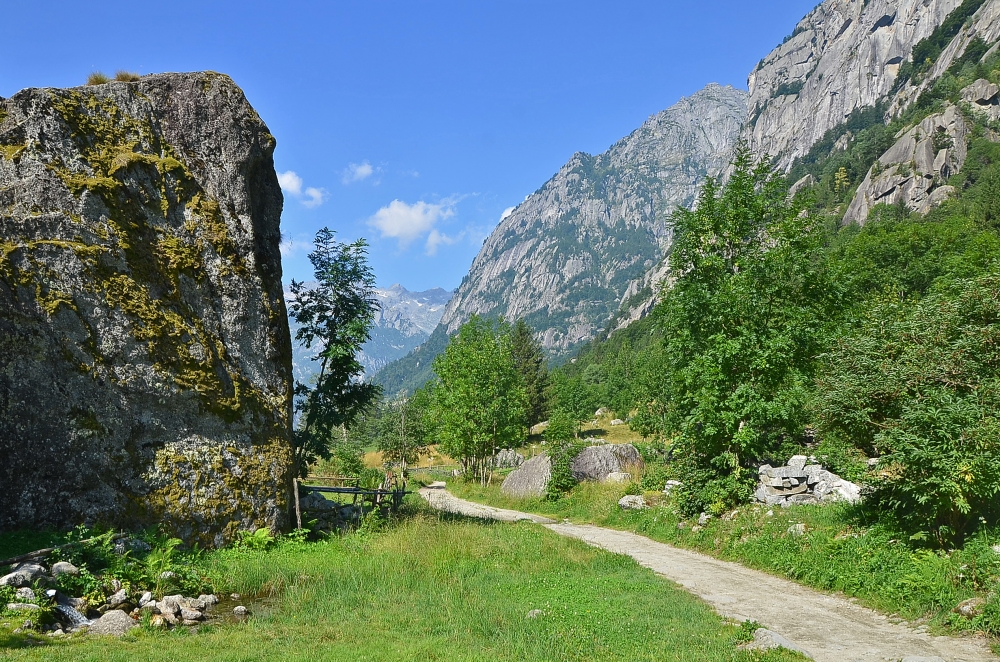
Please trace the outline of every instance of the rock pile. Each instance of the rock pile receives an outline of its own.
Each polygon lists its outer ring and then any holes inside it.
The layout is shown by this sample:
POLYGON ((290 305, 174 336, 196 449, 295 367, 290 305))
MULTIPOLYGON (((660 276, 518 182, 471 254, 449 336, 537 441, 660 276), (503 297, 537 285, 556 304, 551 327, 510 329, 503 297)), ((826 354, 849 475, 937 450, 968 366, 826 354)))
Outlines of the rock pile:
MULTIPOLYGON (((133 594, 117 579, 111 579, 105 589, 113 593, 101 604, 93 604, 87 599, 68 596, 53 588, 46 590, 43 595, 37 595, 32 586, 55 586, 57 577, 63 575, 79 576, 80 570, 68 562, 57 562, 49 570, 37 563, 22 563, 11 566, 11 572, 0 578, 0 586, 16 587, 16 602, 6 604, 7 610, 21 612, 27 615, 40 611, 43 606, 51 606, 57 623, 40 627, 51 636, 59 636, 80 630, 95 635, 121 636, 137 625, 138 620, 145 612, 151 615, 150 623, 155 627, 194 626, 204 621, 206 612, 220 601, 215 595, 202 595, 192 598, 181 595, 169 595, 155 601, 151 592, 146 592, 140 596, 133 594)), ((21 630, 37 629, 31 620, 25 622, 21 630)))
POLYGON ((799 455, 791 458, 786 466, 776 468, 766 464, 759 468, 759 484, 755 494, 757 501, 770 505, 789 506, 795 504, 813 504, 837 501, 857 502, 861 499, 859 486, 838 476, 815 463, 807 464, 809 460, 806 456, 799 455))

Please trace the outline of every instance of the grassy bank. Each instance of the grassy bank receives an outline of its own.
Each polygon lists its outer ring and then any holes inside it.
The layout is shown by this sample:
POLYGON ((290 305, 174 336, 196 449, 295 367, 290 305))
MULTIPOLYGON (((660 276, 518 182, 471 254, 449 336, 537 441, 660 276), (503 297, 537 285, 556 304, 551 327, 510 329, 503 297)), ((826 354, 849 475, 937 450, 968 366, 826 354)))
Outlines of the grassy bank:
POLYGON ((625 557, 609 554, 529 525, 497 525, 442 519, 424 513, 384 531, 355 534, 314 543, 284 542, 264 551, 226 550, 206 555, 203 568, 220 593, 239 592, 266 604, 246 623, 164 632, 138 628, 120 641, 94 638, 47 639, 36 645, 10 632, 12 618, 0 632, 0 658, 7 660, 169 660, 184 659, 241 660, 562 660, 799 660, 788 652, 750 653, 736 650, 737 626, 726 624, 704 604, 625 557), (543 610, 539 618, 526 618, 533 609, 543 610))
POLYGON ((1000 554, 991 547, 1000 542, 997 532, 974 537, 960 550, 925 550, 884 523, 868 519, 860 509, 843 504, 824 506, 799 506, 788 509, 748 506, 698 527, 697 520, 683 520, 669 499, 658 493, 645 494, 651 507, 642 511, 622 511, 616 504, 621 495, 638 492, 629 485, 580 484, 557 502, 540 499, 510 499, 499 492, 499 482, 485 488, 473 483, 450 481, 448 487, 457 496, 500 507, 522 510, 579 523, 591 523, 640 533, 651 538, 737 562, 824 590, 841 592, 885 613, 928 624, 933 630, 976 631, 1000 635, 1000 554), (978 596, 986 601, 978 616, 970 619, 951 612, 959 602, 978 596), (805 526, 801 535, 795 528, 799 523, 805 526))

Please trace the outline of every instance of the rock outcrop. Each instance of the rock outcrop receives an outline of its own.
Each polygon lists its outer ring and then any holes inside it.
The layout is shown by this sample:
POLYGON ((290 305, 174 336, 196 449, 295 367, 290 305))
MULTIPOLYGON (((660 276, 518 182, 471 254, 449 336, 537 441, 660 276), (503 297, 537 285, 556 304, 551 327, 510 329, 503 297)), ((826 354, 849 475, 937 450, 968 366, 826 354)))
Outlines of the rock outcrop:
POLYGON ((0 459, 0 527, 70 526, 83 522, 129 526, 162 523, 188 542, 223 544, 240 529, 284 526, 290 482, 291 348, 282 293, 279 245, 282 197, 273 166, 274 138, 232 79, 215 73, 151 75, 139 80, 68 89, 28 89, 0 102, 0 459))
POLYGON ((914 45, 931 35, 963 1, 959 0, 825 0, 803 19, 787 40, 763 59, 748 79, 750 94, 748 123, 744 133, 756 153, 775 155, 779 168, 787 169, 831 129, 843 123, 852 111, 890 100, 888 113, 897 113, 911 103, 927 85, 944 73, 974 36, 980 36, 990 43, 1000 35, 1000 6, 987 1, 938 57, 930 71, 917 84, 907 83, 897 91, 897 76, 903 63, 911 58, 914 45))
POLYGON ((661 260, 672 239, 668 215, 678 206, 691 206, 705 177, 718 174, 727 165, 746 112, 745 92, 713 84, 649 119, 644 125, 599 156, 577 153, 557 174, 507 216, 488 238, 440 322, 450 334, 473 314, 502 316, 510 321, 524 316, 540 335, 542 346, 552 354, 564 354, 605 327, 626 299, 642 294, 644 276, 661 260))
POLYGON ((844 217, 844 222, 864 224, 872 207, 878 204, 903 204, 911 210, 926 213, 953 193, 955 189, 945 183, 950 176, 956 174, 965 162, 969 129, 960 111, 950 104, 943 112, 929 116, 918 125, 902 134, 894 145, 877 160, 858 189, 844 217))

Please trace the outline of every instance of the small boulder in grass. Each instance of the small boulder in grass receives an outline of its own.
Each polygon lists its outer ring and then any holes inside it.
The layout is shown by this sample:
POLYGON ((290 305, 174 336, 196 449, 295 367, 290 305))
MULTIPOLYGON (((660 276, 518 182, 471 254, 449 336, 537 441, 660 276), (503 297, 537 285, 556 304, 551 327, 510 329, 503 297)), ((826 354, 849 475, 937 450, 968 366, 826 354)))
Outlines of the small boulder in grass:
POLYGON ((981 611, 986 601, 981 598, 972 598, 959 603, 953 610, 953 612, 967 618, 972 618, 978 615, 981 611))
POLYGON ((88 629, 88 633, 92 635, 99 635, 121 637, 136 626, 137 628, 137 624, 128 614, 121 610, 112 610, 107 612, 99 619, 92 624, 88 629))
POLYGON ((647 507, 645 500, 642 496, 636 495, 626 495, 619 500, 618 504, 621 509, 626 510, 641 510, 647 507))
POLYGON ((532 609, 527 614, 527 619, 535 619, 543 615, 543 611, 539 609, 532 609))
POLYGON ((239 605, 234 608, 233 613, 235 616, 242 617, 249 615, 249 610, 245 606, 239 605))

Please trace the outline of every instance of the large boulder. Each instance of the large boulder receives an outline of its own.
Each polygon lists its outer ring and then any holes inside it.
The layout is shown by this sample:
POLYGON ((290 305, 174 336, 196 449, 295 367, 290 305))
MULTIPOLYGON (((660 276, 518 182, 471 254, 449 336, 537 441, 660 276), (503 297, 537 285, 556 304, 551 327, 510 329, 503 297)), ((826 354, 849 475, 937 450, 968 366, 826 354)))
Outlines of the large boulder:
POLYGON ((596 446, 590 446, 582 450, 572 461, 570 467, 573 477, 579 481, 589 480, 598 481, 604 481, 610 474, 626 472, 627 467, 642 464, 641 456, 636 448, 630 444, 607 444, 596 446))
POLYGON ((183 540, 205 546, 223 544, 242 529, 280 528, 286 524, 291 483, 291 345, 282 290, 279 224, 283 200, 273 165, 274 137, 230 77, 213 73, 149 75, 137 80, 67 89, 27 89, 0 101, 0 459, 0 528, 69 527, 83 522, 130 527, 161 524, 183 540))
POLYGON ((494 466, 499 469, 514 468, 521 466, 525 460, 524 456, 511 449, 503 449, 498 452, 494 459, 494 466))
POLYGON ((551 459, 546 455, 538 455, 525 462, 517 469, 509 474, 501 485, 501 492, 509 496, 521 498, 528 497, 539 497, 546 493, 551 477, 551 459))

